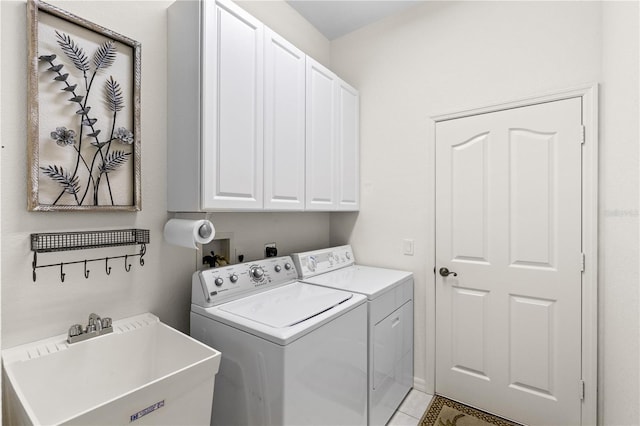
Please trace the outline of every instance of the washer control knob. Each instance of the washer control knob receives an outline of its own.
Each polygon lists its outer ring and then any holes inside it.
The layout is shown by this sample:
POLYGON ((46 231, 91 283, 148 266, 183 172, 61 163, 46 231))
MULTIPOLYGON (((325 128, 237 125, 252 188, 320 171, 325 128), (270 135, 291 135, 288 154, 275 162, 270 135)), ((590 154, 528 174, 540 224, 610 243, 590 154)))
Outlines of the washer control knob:
POLYGON ((346 252, 345 257, 346 255, 346 259, 350 260, 351 259, 351 255, 350 252, 346 252))
POLYGON ((214 281, 215 285, 219 287, 222 286, 223 282, 224 282, 223 278, 219 277, 217 277, 214 281))
POLYGON ((291 264, 289 263, 285 263, 284 266, 285 270, 290 270, 291 268, 291 264))
POLYGON ((261 279, 262 278, 264 274, 264 270, 259 266, 254 266, 250 268, 250 273, 253 278, 257 280, 261 279))
POLYGON ((275 265, 274 269, 276 273, 277 272, 281 272, 282 268, 280 265, 275 265))
POLYGON ((238 275, 234 273, 235 274, 230 275, 230 277, 229 278, 232 283, 236 283, 238 280, 238 275))

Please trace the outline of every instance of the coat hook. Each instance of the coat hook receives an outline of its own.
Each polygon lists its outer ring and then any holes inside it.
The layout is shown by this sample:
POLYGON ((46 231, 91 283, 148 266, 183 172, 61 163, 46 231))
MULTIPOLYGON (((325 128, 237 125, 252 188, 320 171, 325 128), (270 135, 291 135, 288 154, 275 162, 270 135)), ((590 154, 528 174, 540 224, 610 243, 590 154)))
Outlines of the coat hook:
POLYGON ((144 266, 145 262, 143 258, 146 253, 146 244, 141 244, 139 257, 139 262, 141 266, 144 266))
POLYGON ((64 263, 60 263, 60 276, 61 282, 64 282, 66 273, 63 272, 63 267, 64 263))
POLYGON ((127 263, 128 255, 125 255, 125 259, 124 260, 125 264, 125 268, 126 272, 129 272, 131 269, 131 264, 129 264, 127 263))
POLYGON ((110 275, 111 271, 111 267, 109 266, 108 265, 109 258, 107 256, 105 259, 105 270, 107 275, 110 275))
POLYGON ((37 259, 37 252, 34 251, 33 259, 32 264, 32 268, 33 268, 32 272, 32 276, 33 282, 36 282, 36 277, 37 259))
POLYGON ((87 269, 87 261, 85 258, 84 263, 84 275, 87 280, 89 278, 89 274, 90 270, 87 269))

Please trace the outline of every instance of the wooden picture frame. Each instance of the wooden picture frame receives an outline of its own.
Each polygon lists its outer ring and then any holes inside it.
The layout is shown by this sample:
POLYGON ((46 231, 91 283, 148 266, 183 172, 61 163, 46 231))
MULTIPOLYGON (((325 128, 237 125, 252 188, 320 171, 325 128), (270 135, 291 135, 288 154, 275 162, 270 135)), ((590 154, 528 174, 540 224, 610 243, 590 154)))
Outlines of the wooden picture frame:
POLYGON ((29 211, 141 211, 140 87, 141 83, 141 45, 136 41, 49 4, 35 0, 27 0, 28 38, 28 166, 27 189, 29 211))

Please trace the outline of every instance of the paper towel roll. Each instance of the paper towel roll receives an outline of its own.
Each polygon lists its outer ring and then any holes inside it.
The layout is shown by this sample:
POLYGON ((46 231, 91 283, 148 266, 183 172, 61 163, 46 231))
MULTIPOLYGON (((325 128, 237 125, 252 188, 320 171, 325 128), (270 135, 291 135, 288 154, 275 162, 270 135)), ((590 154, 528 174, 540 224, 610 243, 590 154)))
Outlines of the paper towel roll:
POLYGON ((168 243, 184 247, 197 249, 197 244, 206 244, 212 241, 215 235, 215 229, 212 223, 207 220, 170 219, 165 225, 164 230, 164 238, 168 243))

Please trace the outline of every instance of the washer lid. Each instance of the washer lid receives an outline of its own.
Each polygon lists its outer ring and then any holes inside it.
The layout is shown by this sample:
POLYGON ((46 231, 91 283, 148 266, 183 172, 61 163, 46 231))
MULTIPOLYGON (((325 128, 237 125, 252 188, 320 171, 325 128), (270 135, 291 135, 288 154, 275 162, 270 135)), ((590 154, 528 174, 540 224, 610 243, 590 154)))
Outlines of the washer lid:
POLYGON ((328 288, 308 285, 301 283, 296 283, 240 299, 220 306, 219 310, 274 328, 292 327, 320 314, 352 298, 353 294, 328 288))
POLYGON ((411 272, 382 268, 357 265, 352 266, 304 279, 303 281, 311 284, 324 286, 336 289, 354 292, 367 295, 369 300, 374 299, 383 293, 395 287, 413 276, 411 272))

